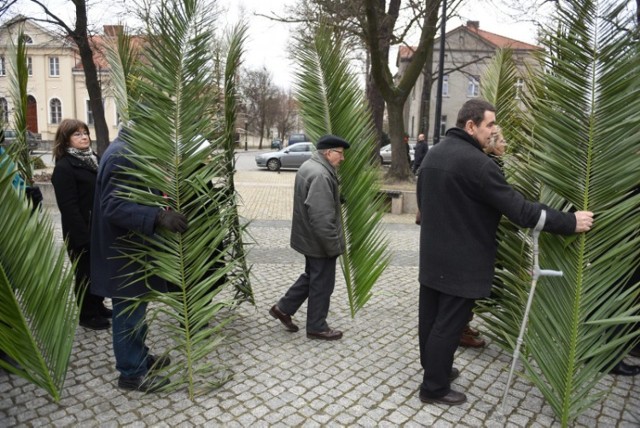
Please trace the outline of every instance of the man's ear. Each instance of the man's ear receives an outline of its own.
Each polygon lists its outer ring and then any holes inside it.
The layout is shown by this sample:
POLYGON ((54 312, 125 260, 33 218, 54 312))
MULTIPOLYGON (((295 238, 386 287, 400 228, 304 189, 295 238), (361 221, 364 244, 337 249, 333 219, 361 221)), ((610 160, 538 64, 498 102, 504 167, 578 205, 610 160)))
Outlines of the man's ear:
POLYGON ((470 135, 474 135, 475 133, 475 123, 472 121, 474 120, 468 120, 465 124, 464 130, 470 135))

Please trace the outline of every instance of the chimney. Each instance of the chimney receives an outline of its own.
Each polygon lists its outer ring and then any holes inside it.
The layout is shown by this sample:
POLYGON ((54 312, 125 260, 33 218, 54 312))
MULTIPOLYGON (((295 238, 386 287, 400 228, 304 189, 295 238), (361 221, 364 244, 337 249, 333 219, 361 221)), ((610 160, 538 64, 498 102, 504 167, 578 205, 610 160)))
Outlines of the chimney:
POLYGON ((116 37, 123 32, 123 26, 121 25, 104 25, 103 27, 105 36, 114 37, 116 37))
POLYGON ((469 20, 468 22, 467 20, 467 26, 469 30, 477 32, 479 29, 479 21, 473 21, 469 20))

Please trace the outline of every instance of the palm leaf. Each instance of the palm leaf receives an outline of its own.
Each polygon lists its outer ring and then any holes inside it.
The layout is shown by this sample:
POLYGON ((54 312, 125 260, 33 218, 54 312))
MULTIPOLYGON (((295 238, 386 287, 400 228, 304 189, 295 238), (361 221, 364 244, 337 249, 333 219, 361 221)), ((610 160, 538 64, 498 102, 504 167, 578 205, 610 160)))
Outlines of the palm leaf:
MULTIPOLYGON (((543 267, 563 270, 563 278, 540 279, 525 340, 525 367, 527 376, 541 391, 565 427, 604 395, 592 390, 615 363, 619 361, 633 344, 637 332, 631 330, 632 323, 638 321, 636 303, 640 284, 625 284, 640 262, 640 233, 637 218, 640 211, 640 195, 631 193, 639 184, 640 166, 636 131, 640 125, 640 59, 637 42, 629 32, 619 30, 634 24, 624 20, 623 6, 611 1, 564 1, 557 12, 558 28, 546 36, 546 51, 540 68, 544 70, 530 86, 537 92, 543 87, 545 95, 531 100, 533 147, 531 163, 522 167, 535 172, 541 183, 540 200, 550 206, 559 209, 592 210, 596 215, 595 227, 589 233, 568 238, 542 234, 540 242, 540 262, 543 267)), ((509 306, 502 305, 493 312, 497 319, 492 329, 503 329, 506 335, 517 336, 505 314, 523 304, 523 290, 515 282, 504 287, 512 292, 513 300, 509 306)))
POLYGON ((129 98, 134 97, 135 87, 134 77, 138 75, 137 71, 137 67, 141 59, 139 50, 134 43, 133 37, 125 30, 117 34, 116 44, 108 44, 106 47, 106 57, 110 67, 110 74, 111 82, 109 89, 116 103, 117 111, 120 117, 120 121, 124 123, 129 123, 129 98))
POLYGON ((242 237, 245 227, 240 225, 236 207, 237 197, 233 184, 234 163, 232 139, 234 98, 232 81, 238 64, 246 27, 240 27, 231 35, 226 94, 213 84, 211 45, 213 38, 209 10, 197 0, 163 2, 147 23, 150 33, 147 54, 136 75, 120 82, 136 81, 134 93, 129 92, 129 115, 133 124, 126 137, 131 151, 129 158, 135 167, 126 172, 132 178, 121 181, 121 196, 145 205, 160 206, 182 213, 189 219, 189 230, 183 234, 174 234, 161 230, 141 244, 123 242, 131 249, 126 256, 143 264, 144 275, 159 275, 172 285, 171 292, 164 294, 151 292, 144 300, 154 302, 148 315, 150 321, 159 322, 171 341, 170 351, 174 356, 172 365, 164 370, 172 377, 171 390, 186 385, 191 398, 220 384, 228 378, 228 372, 205 360, 226 338, 224 327, 234 318, 231 310, 242 300, 253 301, 242 237), (224 117, 218 116, 224 94, 226 112, 224 117), (203 136, 214 136, 208 146, 203 136), (156 189, 165 196, 152 193, 147 189, 156 189))
POLYGON ((26 134, 27 126, 26 122, 27 112, 27 89, 28 75, 27 64, 26 43, 24 35, 24 30, 21 26, 16 36, 17 38, 11 53, 11 62, 12 66, 10 79, 11 83, 10 92, 13 99, 14 107, 14 126, 16 133, 16 140, 9 146, 8 153, 14 161, 19 174, 29 185, 33 185, 33 170, 26 138, 26 134))
POLYGON ((341 136, 352 144, 350 149, 345 152, 345 160, 339 169, 342 196, 346 201, 342 212, 347 248, 341 259, 342 270, 346 281, 348 297, 352 316, 371 298, 373 286, 388 264, 390 259, 387 240, 378 226, 383 214, 381 197, 375 169, 369 163, 375 143, 375 135, 370 114, 364 100, 364 95, 346 60, 347 55, 339 40, 332 39, 330 27, 321 25, 312 40, 301 40, 296 54, 300 68, 296 75, 296 90, 306 134, 315 142, 324 134, 333 134, 341 136))
POLYGON ((66 264, 66 255, 63 247, 56 248, 53 228, 47 216, 32 214, 23 193, 12 187, 14 171, 9 162, 0 161, 0 229, 4 232, 0 244, 0 349, 19 364, 17 368, 0 359, 0 367, 23 378, 47 391, 55 400, 59 401, 67 370, 79 314, 74 291, 73 267, 66 264))

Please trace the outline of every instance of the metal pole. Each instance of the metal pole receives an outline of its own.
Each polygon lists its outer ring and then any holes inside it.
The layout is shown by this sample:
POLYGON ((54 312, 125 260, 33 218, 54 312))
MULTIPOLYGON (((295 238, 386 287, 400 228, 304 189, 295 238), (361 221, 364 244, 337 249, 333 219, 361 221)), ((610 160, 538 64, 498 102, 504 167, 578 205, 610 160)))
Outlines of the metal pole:
POLYGON ((441 121, 442 103, 443 73, 444 68, 445 48, 446 17, 447 0, 442 0, 441 32, 440 38, 439 57, 439 65, 438 74, 437 93, 434 120, 433 144, 435 145, 439 142, 441 121))
POLYGON ((248 121, 245 121, 245 151, 248 151, 248 121))

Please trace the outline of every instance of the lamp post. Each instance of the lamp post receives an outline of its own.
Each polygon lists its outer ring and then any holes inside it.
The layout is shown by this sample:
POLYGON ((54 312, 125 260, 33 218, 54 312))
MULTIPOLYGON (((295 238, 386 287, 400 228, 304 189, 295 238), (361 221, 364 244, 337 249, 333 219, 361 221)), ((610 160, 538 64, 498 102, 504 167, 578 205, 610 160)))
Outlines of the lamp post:
POLYGON ((444 54, 445 46, 446 20, 446 6, 447 0, 442 0, 442 6, 441 29, 439 53, 439 63, 438 76, 437 93, 435 109, 433 143, 434 145, 438 143, 440 138, 440 126, 441 122, 442 100, 443 78, 443 73, 445 53, 444 54))
POLYGON ((248 121, 245 121, 245 151, 248 151, 248 121))

